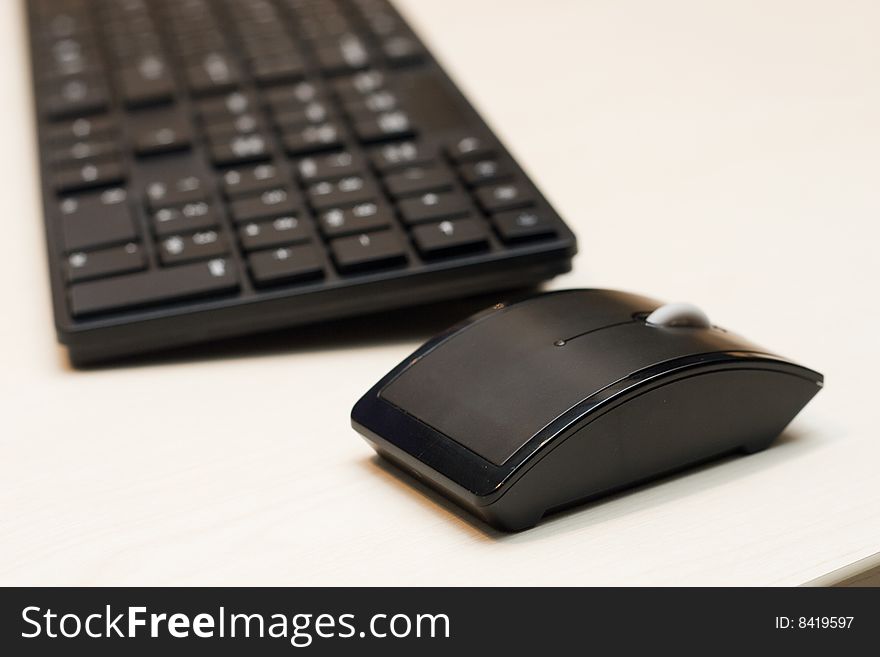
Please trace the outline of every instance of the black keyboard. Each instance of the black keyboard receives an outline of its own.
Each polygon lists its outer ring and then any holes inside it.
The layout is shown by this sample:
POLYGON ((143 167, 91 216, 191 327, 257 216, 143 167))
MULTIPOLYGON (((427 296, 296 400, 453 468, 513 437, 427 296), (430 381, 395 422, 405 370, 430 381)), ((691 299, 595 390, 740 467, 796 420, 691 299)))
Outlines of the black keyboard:
POLYGON ((46 0, 28 3, 47 240, 57 331, 76 364, 214 339, 533 284, 569 270, 576 239, 394 9, 384 0, 46 0))

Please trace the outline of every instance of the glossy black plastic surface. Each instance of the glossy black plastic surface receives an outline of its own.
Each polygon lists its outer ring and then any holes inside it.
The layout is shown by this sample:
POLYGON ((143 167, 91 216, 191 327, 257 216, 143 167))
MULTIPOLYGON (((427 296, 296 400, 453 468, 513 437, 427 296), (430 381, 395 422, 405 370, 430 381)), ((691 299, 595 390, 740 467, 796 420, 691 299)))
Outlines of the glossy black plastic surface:
MULTIPOLYGON (((390 229, 402 245, 406 263, 367 271, 344 271, 334 266, 331 254, 333 241, 318 230, 316 209, 301 208, 318 254, 324 276, 260 287, 254 283, 249 256, 235 236, 237 231, 222 193, 222 169, 212 165, 196 120, 198 99, 181 85, 175 90, 174 105, 195 129, 192 149, 136 158, 128 139, 119 139, 127 193, 138 235, 152 269, 162 266, 157 257, 159 244, 150 224, 146 190, 151 181, 195 176, 207 181, 206 201, 218 212, 220 229, 231 241, 225 264, 235 273, 240 287, 233 291, 75 317, 71 307, 70 282, 65 279, 66 252, 61 227, 60 203, 66 195, 53 189, 52 135, 57 124, 46 115, 49 99, 37 68, 47 58, 45 28, 36 11, 36 3, 28 2, 28 11, 42 180, 47 249, 57 336, 68 348, 74 364, 87 364, 134 354, 438 301, 534 285, 570 270, 577 249, 575 237, 433 57, 419 41, 420 58, 397 66, 378 56, 371 68, 382 73, 405 101, 419 128, 417 136, 398 141, 415 142, 444 166, 452 166, 448 148, 464 136, 479 135, 534 199, 533 210, 552 224, 552 234, 534 239, 506 241, 490 226, 488 213, 472 200, 469 210, 487 226, 488 236, 484 250, 467 251, 440 258, 421 254, 397 210, 390 229)), ((305 186, 295 173, 302 157, 285 154, 273 129, 272 163, 279 171, 285 186, 298 194, 305 194, 305 186)), ((136 112, 126 108, 111 77, 107 117, 119 124, 123 137, 131 130, 136 112)), ((242 66, 242 83, 235 89, 259 99, 257 115, 267 117, 263 91, 242 66)), ((345 76, 320 74, 310 66, 303 80, 313 84, 329 98, 334 85, 345 76)), ((366 162, 382 147, 395 141, 366 146, 347 134, 340 149, 351 151, 366 162)), ((235 38, 235 24, 218 3, 214 3, 224 34, 235 38)), ((367 178, 379 185, 379 174, 367 164, 367 178)), ((345 10, 356 14, 351 3, 342 3, 345 10)))
POLYGON ((382 453, 493 524, 506 529, 521 529, 535 524, 544 513, 736 449, 753 451, 769 444, 821 387, 822 375, 783 359, 721 328, 664 328, 646 325, 644 316, 661 305, 658 301, 626 293, 596 290, 574 290, 542 295, 511 305, 500 304, 427 343, 374 386, 352 410, 353 425, 382 453))

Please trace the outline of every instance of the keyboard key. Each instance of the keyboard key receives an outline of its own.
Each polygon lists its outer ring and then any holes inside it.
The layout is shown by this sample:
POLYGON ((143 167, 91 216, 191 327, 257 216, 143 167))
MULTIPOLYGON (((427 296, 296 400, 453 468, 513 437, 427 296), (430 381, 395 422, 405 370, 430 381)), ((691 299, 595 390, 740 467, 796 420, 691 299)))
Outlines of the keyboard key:
POLYGON ((373 202, 366 202, 347 208, 333 208, 320 213, 319 221, 321 232, 328 237, 336 237, 391 227, 394 219, 390 209, 373 202))
POLYGON ((363 118, 355 121, 354 129, 357 136, 363 143, 370 143, 412 137, 415 132, 409 117, 404 111, 396 111, 381 113, 373 117, 363 118))
POLYGON ((44 105, 46 112, 51 118, 56 119, 72 116, 96 113, 106 110, 109 104, 106 88, 99 80, 86 76, 66 76, 56 84, 50 86, 51 90, 44 100, 44 105))
POLYGON ((293 155, 299 155, 329 150, 334 150, 341 147, 343 135, 341 127, 332 121, 320 124, 307 126, 302 128, 285 131, 282 135, 282 140, 287 153, 293 155))
POLYGON ((277 218, 271 221, 263 222, 249 222, 239 228, 239 237, 243 248, 247 251, 252 251, 304 241, 310 239, 310 232, 307 228, 304 221, 295 216, 291 215, 277 218))
POLYGON ((190 147, 192 139, 190 123, 180 112, 163 110, 155 112, 142 112, 131 118, 130 132, 135 152, 140 155, 148 155, 186 149, 190 147))
POLYGON ((334 82, 334 92, 345 102, 355 102, 360 99, 369 94, 383 89, 385 85, 385 77, 382 72, 374 70, 361 72, 349 77, 338 80, 334 82))
POLYGON ((463 135, 456 139, 452 143, 447 149, 448 156, 457 162, 479 159, 485 159, 491 157, 495 154, 495 147, 485 138, 475 135, 463 135))
POLYGON ((459 173, 468 185, 473 186, 501 181, 510 178, 512 174, 510 167, 504 165, 496 159, 486 159, 462 164, 459 168, 459 173))
POLYGON ((507 243, 514 243, 553 236, 557 234, 557 229, 553 222, 544 215, 533 210, 527 209, 500 213, 493 216, 492 221, 503 241, 507 243))
POLYGON ((265 160, 269 159, 271 153, 268 139, 260 133, 254 133, 243 135, 235 135, 225 138, 216 138, 211 140, 210 145, 211 156, 214 163, 219 166, 230 165, 239 163, 265 160))
POLYGON ((151 210, 155 210, 165 207, 179 206, 196 201, 202 201, 206 199, 206 191, 204 182, 196 176, 184 176, 179 178, 156 181, 149 183, 146 188, 147 203, 151 210))
POLYGON ((270 164, 261 164, 253 167, 230 169, 223 173, 222 182, 225 195, 230 199, 244 195, 248 195, 275 187, 279 187, 283 183, 283 179, 275 166, 270 164))
POLYGON ((364 163, 360 157, 356 157, 348 151, 343 151, 326 155, 305 158, 300 160, 297 165, 297 169, 300 179, 304 182, 311 182, 339 178, 360 173, 364 170, 364 163))
POLYGON ((164 59, 153 54, 148 54, 141 58, 131 66, 122 69, 120 76, 120 86, 123 100, 128 107, 137 107, 170 101, 175 91, 174 81, 164 59))
POLYGON ((432 162, 436 156, 436 151, 421 144, 411 141, 405 141, 385 145, 372 151, 372 162, 375 168, 382 172, 385 172, 403 167, 426 164, 432 162))
POLYGON ((249 256, 251 272, 256 285, 262 286, 316 279, 324 275, 323 265, 317 248, 310 244, 285 247, 254 253, 249 256))
POLYGON ((317 210, 341 205, 356 204, 376 198, 378 194, 376 187, 372 182, 361 176, 348 176, 338 180, 317 182, 308 187, 307 192, 310 204, 317 210))
POLYGON ((406 262, 406 255, 403 245, 398 237, 389 230, 334 239, 330 244, 334 260, 340 272, 345 273, 385 268, 402 265, 406 262))
POLYGON ((102 141, 94 140, 90 141, 78 141, 53 150, 49 153, 49 161, 62 166, 80 166, 87 162, 95 162, 100 160, 117 159, 119 155, 119 148, 115 141, 108 140, 102 141))
POLYGON ((118 161, 109 161, 107 162, 90 162, 72 167, 67 167, 59 170, 53 175, 55 189, 60 192, 71 192, 109 186, 123 182, 126 177, 122 164, 118 161))
POLYGON ((230 208, 234 222, 241 223, 252 221, 259 219, 276 217, 288 215, 295 215, 300 206, 299 196, 283 188, 275 188, 266 191, 258 196, 241 198, 232 201, 230 208))
POLYGON ((146 269, 146 260, 142 248, 135 241, 124 245, 91 252, 75 251, 68 256, 65 265, 66 277, 69 282, 78 282, 146 269))
POLYGON ((362 118, 379 113, 388 112, 398 109, 399 101, 398 97, 393 93, 387 90, 383 89, 355 99, 348 100, 345 105, 345 110, 348 115, 355 118, 362 118))
POLYGON ((265 96, 270 106, 276 110, 285 107, 302 105, 316 100, 319 96, 319 90, 313 83, 307 82, 301 82, 291 86, 282 87, 271 89, 266 92, 265 96))
POLYGON ((193 93, 197 95, 204 95, 212 93, 218 93, 232 89, 238 85, 240 78, 240 73, 237 66, 225 53, 217 52, 210 52, 203 57, 200 63, 187 69, 186 73, 189 86, 193 93))
POLYGON ((355 3, 358 8, 369 29, 379 39, 398 33, 405 28, 405 24, 388 4, 379 0, 359 0, 355 3))
POLYGON ((386 188, 391 196, 397 198, 419 194, 432 191, 441 191, 451 189, 454 185, 454 180, 450 171, 445 167, 409 167, 386 176, 383 181, 386 188))
POLYGON ((430 192, 414 198, 407 198, 398 202, 398 206, 405 221, 409 224, 454 218, 468 214, 472 208, 470 201, 463 193, 455 191, 453 192, 430 192))
POLYGON ((213 227, 218 225, 218 217, 209 204, 203 201, 196 201, 177 207, 162 208, 154 212, 151 217, 153 229, 158 236, 165 236, 180 233, 186 233, 213 227))
POLYGON ((382 41, 381 48, 383 53, 391 66, 404 66, 419 62, 424 58, 425 54, 423 49, 415 38, 407 35, 392 35, 382 41))
POLYGON ((155 128, 135 135, 134 148, 136 154, 143 156, 188 149, 191 144, 191 135, 187 126, 183 123, 178 125, 155 128))
POLYGON ((204 127, 210 141, 217 142, 230 139, 234 137, 248 135, 252 133, 260 133, 263 129, 263 125, 257 115, 252 113, 244 113, 239 115, 227 117, 213 117, 207 121, 204 127))
POLYGON ((159 253, 162 263, 168 265, 211 258, 227 254, 229 250, 229 244, 222 232, 215 230, 206 230, 187 235, 174 235, 163 239, 160 244, 159 253))
POLYGON ((369 64, 370 58, 366 45, 358 36, 349 33, 341 35, 338 39, 327 45, 318 48, 315 54, 320 68, 327 74, 337 74, 364 68, 369 64))
POLYGON ((43 43, 47 45, 51 44, 51 56, 35 62, 45 77, 57 77, 75 75, 100 71, 100 59, 94 45, 91 31, 84 30, 77 34, 71 34, 60 38, 56 35, 52 38, 45 39, 43 43))
POLYGON ((488 212, 492 213, 504 210, 531 205, 534 199, 522 185, 514 183, 504 183, 496 185, 477 188, 475 194, 480 205, 488 212))
POLYGON ((53 142, 79 141, 95 137, 106 137, 115 133, 117 129, 116 119, 109 116, 102 116, 84 117, 60 123, 53 124, 46 129, 46 136, 48 141, 53 142))
POLYGON ((199 113, 204 120, 209 123, 211 119, 229 119, 255 110, 257 103, 251 95, 240 91, 235 91, 224 96, 208 98, 197 102, 197 108, 199 113))
POLYGON ((137 233, 125 190, 120 188, 113 188, 100 193, 65 198, 60 203, 62 236, 66 252, 86 250, 107 245, 136 241, 137 233))
POLYGON ((210 261, 153 270, 70 285, 70 298, 72 314, 76 317, 122 310, 137 307, 168 303, 184 299, 235 292, 239 289, 239 278, 234 263, 226 259, 218 258, 210 261))
POLYGON ((83 6, 59 5, 55 3, 43 2, 40 8, 40 12, 44 21, 39 27, 49 37, 53 37, 57 39, 66 38, 72 38, 87 32, 91 29, 91 20, 83 6))
POLYGON ((427 258, 446 257, 488 248, 488 229, 482 220, 474 218, 464 218, 462 219, 446 220, 438 223, 422 224, 413 228, 412 235, 417 248, 422 255, 427 258))
POLYGON ((274 84, 292 81, 302 78, 305 74, 305 64, 302 58, 297 55, 285 54, 281 56, 263 56, 251 61, 251 70, 256 81, 262 85, 274 84))
POLYGON ((279 126, 282 131, 287 130, 294 130, 302 127, 308 124, 319 124, 327 122, 333 115, 333 111, 325 102, 314 101, 301 107, 289 108, 274 112, 273 116, 275 124, 279 126))

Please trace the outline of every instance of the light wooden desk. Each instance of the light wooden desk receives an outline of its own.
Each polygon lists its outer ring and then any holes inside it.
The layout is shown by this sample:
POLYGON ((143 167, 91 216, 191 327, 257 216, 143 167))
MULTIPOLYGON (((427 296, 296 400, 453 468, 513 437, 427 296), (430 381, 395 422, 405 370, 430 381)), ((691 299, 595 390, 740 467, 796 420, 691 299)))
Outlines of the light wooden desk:
POLYGON ((435 497, 417 491, 381 464, 349 426, 349 408, 362 392, 448 318, 419 319, 414 327, 343 326, 246 341, 180 358, 87 372, 72 371, 54 339, 44 258, 21 14, 17 2, 0 2, 2 276, 3 325, 0 358, 0 584, 313 584, 802 584, 880 551, 880 495, 878 423, 880 186, 879 4, 872 0, 603 1, 407 0, 402 6, 460 83, 579 234, 582 248, 573 273, 552 286, 606 286, 699 303, 718 322, 825 373, 828 384, 773 448, 756 456, 734 459, 554 518, 523 534, 502 536, 475 524, 435 497))

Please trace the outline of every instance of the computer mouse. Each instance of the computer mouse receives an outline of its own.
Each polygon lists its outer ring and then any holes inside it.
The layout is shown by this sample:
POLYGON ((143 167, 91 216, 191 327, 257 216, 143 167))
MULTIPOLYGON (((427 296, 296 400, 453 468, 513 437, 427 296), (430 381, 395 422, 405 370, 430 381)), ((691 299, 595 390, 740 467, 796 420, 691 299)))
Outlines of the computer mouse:
POLYGON ((352 409, 352 425, 378 452, 496 528, 513 531, 534 527, 545 514, 732 452, 750 453, 767 448, 823 385, 824 377, 712 324, 699 308, 686 304, 666 304, 644 296, 611 290, 575 289, 538 295, 515 303, 500 303, 430 340, 380 380, 352 409))

